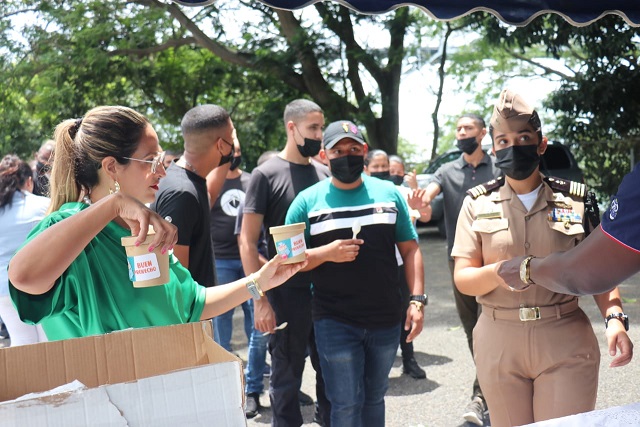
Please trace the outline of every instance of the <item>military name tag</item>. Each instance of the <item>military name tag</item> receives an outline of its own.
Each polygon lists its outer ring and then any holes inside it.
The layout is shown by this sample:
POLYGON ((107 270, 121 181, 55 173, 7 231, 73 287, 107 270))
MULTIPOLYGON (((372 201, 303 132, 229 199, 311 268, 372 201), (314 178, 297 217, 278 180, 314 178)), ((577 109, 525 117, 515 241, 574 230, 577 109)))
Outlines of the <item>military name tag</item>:
POLYGON ((481 213, 477 215, 477 219, 497 219, 502 218, 501 212, 487 212, 485 213, 481 213))
POLYGON ((553 205, 558 208, 567 209, 572 209, 571 199, 569 199, 569 203, 568 204, 566 200, 565 202, 565 198, 562 194, 556 193, 554 195, 553 205))

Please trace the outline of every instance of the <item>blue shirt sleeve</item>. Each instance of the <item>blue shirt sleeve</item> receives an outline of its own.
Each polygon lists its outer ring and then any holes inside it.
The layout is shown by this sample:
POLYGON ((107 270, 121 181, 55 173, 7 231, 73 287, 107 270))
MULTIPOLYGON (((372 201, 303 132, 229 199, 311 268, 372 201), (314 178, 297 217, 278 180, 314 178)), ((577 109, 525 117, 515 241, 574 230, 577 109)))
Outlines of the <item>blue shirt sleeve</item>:
POLYGON ((619 187, 616 195, 612 198, 610 206, 602 217, 601 227, 604 232, 621 244, 635 251, 640 252, 640 184, 640 163, 634 167, 633 171, 625 176, 619 187))

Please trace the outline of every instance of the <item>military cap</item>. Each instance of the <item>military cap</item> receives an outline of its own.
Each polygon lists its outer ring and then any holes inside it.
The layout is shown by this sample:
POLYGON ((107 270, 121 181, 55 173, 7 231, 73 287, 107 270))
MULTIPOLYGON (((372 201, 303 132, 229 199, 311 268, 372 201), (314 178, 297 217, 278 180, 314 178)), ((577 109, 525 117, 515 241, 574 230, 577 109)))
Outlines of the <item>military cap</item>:
POLYGON ((490 125, 495 129, 502 132, 516 132, 522 130, 522 126, 527 123, 531 124, 536 132, 541 132, 541 123, 537 112, 518 94, 509 89, 504 89, 500 94, 499 98, 494 107, 493 113, 490 120, 490 125))

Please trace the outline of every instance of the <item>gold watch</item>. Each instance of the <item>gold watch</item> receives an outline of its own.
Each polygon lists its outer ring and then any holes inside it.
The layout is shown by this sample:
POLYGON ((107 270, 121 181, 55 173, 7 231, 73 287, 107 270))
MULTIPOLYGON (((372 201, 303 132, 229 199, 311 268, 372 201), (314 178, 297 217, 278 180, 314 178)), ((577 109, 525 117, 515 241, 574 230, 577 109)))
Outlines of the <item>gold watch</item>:
POLYGON ((424 304, 416 300, 409 301, 410 305, 414 305, 417 309, 418 311, 422 312, 424 307, 424 304))
POLYGON ((529 286, 536 283, 530 278, 530 264, 531 260, 536 257, 529 255, 531 256, 528 256, 521 262, 520 267, 520 278, 522 282, 529 286))

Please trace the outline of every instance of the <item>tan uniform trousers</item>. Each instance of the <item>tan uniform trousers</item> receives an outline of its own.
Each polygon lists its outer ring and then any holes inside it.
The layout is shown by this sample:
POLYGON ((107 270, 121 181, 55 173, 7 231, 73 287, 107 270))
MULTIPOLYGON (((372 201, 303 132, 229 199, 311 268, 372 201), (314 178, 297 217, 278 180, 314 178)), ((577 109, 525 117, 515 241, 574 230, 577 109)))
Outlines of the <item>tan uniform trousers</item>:
POLYGON ((520 320, 520 309, 499 310, 483 305, 482 313, 474 330, 474 353, 478 378, 488 406, 492 427, 506 427, 522 425, 593 410, 596 402, 600 356, 599 346, 589 319, 578 306, 577 301, 541 308, 541 319, 525 321, 520 320))

